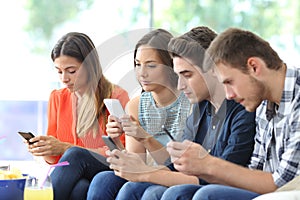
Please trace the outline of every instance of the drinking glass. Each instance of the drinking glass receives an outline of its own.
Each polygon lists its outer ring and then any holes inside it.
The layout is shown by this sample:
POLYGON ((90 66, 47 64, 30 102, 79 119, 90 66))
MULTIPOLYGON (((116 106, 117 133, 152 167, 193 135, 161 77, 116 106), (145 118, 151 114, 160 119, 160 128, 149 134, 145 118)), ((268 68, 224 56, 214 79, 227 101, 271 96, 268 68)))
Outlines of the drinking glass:
POLYGON ((53 191, 52 184, 50 176, 44 177, 42 177, 28 176, 26 181, 24 195, 24 200, 53 200, 53 191))

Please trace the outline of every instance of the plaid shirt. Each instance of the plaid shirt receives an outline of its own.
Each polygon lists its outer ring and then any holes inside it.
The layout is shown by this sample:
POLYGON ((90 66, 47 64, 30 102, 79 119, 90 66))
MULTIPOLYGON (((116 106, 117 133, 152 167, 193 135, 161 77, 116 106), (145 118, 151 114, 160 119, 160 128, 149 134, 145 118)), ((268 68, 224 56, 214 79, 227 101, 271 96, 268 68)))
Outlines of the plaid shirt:
POLYGON ((268 121, 265 114, 266 113, 267 101, 263 101, 256 111, 256 120, 257 126, 256 130, 255 145, 249 168, 262 170, 273 173, 272 174, 275 184, 279 187, 285 184, 296 176, 300 174, 300 68, 294 68, 288 67, 287 69, 284 89, 278 110, 274 118, 268 121), (275 150, 272 153, 272 148, 275 150))

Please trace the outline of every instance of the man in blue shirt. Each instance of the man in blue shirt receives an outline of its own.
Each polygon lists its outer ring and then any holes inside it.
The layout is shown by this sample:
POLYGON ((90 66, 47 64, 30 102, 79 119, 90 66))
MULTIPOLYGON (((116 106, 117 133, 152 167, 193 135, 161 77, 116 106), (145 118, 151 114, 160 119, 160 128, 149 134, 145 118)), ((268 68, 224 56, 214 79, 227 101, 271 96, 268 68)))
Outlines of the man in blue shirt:
POLYGON ((182 143, 176 142, 168 142, 168 150, 174 163, 174 167, 179 171, 189 175, 194 175, 202 178, 209 182, 215 183, 199 189, 193 196, 193 200, 218 199, 228 200, 241 199, 245 200, 253 198, 262 194, 272 192, 300 174, 300 68, 288 67, 266 41, 251 32, 235 28, 231 28, 218 35, 208 49, 203 66, 208 70, 214 69, 220 82, 224 84, 227 99, 234 100, 242 105, 249 111, 256 111, 256 131, 254 151, 248 169, 207 154, 205 149, 200 145, 191 144, 186 141, 182 143))
MULTIPOLYGON (((179 75, 178 88, 183 91, 189 99, 191 103, 195 103, 191 116, 188 118, 184 135, 185 139, 193 140, 198 143, 203 144, 208 151, 213 155, 244 166, 248 164, 253 150, 255 130, 255 113, 248 112, 240 105, 232 100, 226 100, 223 85, 218 82, 216 77, 212 71, 204 75, 201 70, 205 50, 216 35, 213 31, 206 27, 197 27, 180 37, 172 39, 169 45, 170 51, 174 58, 174 70, 179 75)), ((123 186, 115 199, 159 199, 165 190, 170 186, 182 184, 194 184, 198 189, 199 184, 205 184, 207 183, 195 176, 186 175, 175 171, 168 170, 168 168, 160 166, 147 166, 141 162, 139 158, 131 153, 114 150, 108 159, 117 175, 130 181, 123 186)), ((99 188, 104 186, 107 191, 98 195, 104 198, 102 194, 113 193, 115 185, 113 180, 118 181, 118 179, 112 176, 108 177, 107 172, 105 176, 98 177, 90 186, 90 190, 99 191, 99 188)), ((114 199, 113 195, 109 197, 105 196, 106 199, 114 199)), ((190 193, 191 197, 194 194, 190 193)))

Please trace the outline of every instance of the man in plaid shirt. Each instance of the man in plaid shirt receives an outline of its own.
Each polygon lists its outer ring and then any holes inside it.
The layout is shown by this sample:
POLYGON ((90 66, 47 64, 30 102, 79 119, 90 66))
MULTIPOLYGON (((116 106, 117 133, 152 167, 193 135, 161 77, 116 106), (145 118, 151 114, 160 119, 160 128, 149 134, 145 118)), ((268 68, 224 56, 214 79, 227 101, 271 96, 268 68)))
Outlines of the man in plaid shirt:
MULTIPOLYGON (((266 41, 251 32, 231 27, 219 35, 208 48, 204 63, 207 68, 214 67, 219 80, 224 84, 227 98, 238 102, 251 112, 256 110, 256 121, 257 125, 254 151, 248 169, 209 155, 200 145, 188 141, 168 143, 168 149, 175 167, 179 171, 200 177, 213 184, 199 188, 193 196, 193 200, 202 199, 231 199, 251 199, 262 194, 271 192, 282 186, 300 174, 300 68, 288 67, 266 41)), ((171 187, 166 192, 174 192, 171 187)))

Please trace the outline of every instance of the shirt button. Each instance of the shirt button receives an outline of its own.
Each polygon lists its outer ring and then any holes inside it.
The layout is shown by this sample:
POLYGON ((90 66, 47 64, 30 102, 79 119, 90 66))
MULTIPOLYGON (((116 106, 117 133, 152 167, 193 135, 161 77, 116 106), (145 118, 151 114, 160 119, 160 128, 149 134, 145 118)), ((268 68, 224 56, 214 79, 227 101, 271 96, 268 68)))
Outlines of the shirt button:
POLYGON ((212 129, 215 130, 216 126, 214 125, 213 124, 212 129))

